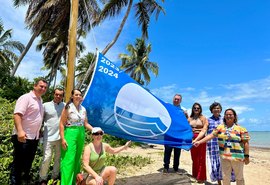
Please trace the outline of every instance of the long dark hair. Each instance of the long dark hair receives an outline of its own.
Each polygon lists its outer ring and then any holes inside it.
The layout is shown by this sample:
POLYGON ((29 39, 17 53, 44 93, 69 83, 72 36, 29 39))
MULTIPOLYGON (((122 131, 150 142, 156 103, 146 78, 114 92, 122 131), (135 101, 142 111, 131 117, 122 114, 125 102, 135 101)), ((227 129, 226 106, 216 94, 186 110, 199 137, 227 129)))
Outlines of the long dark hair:
POLYGON ((65 109, 68 109, 70 104, 73 103, 73 96, 76 90, 82 93, 82 91, 78 89, 74 89, 71 91, 71 95, 70 99, 65 106, 65 109))
POLYGON ((200 107, 199 117, 200 116, 202 115, 202 107, 199 103, 195 102, 192 107, 192 111, 190 117, 192 117, 193 118, 195 113, 194 112, 193 108, 197 105, 200 107))

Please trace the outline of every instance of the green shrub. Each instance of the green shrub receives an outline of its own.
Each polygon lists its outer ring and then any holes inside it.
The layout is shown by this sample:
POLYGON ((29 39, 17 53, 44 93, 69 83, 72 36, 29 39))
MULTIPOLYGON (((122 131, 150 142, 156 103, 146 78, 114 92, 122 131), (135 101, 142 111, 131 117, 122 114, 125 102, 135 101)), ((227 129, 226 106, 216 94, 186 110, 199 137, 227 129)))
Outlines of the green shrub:
POLYGON ((136 166, 141 168, 142 167, 146 166, 146 165, 151 163, 151 161, 150 157, 144 157, 137 155, 139 156, 130 157, 132 156, 121 156, 113 155, 109 155, 107 156, 105 164, 108 166, 114 166, 120 171, 124 169, 128 166, 136 166))
MULTIPOLYGON (((0 174, 1 184, 8 184, 10 171, 10 164, 13 159, 12 151, 13 153, 13 146, 11 140, 12 131, 14 126, 13 119, 13 113, 15 105, 15 101, 11 102, 1 97, 0 98, 0 165, 0 169, 1 173, 0 174)), ((150 163, 150 158, 146 158, 139 156, 132 157, 128 156, 109 155, 106 161, 106 165, 111 165, 115 166, 120 170, 127 166, 137 166, 141 167, 146 165, 150 163)), ((40 163, 42 159, 43 153, 42 149, 42 145, 40 144, 37 151, 35 158, 32 165, 31 174, 33 182, 30 184, 32 184, 39 179, 39 173, 40 163)), ((108 143, 112 146, 115 147, 123 145, 126 143, 126 140, 105 134, 104 137, 104 142, 108 143)), ((85 142, 87 145, 91 140, 91 134, 87 131, 85 142)), ((52 165, 50 166, 49 176, 51 175, 52 165)), ((139 143, 134 143, 131 145, 139 145, 139 143)), ((52 180, 48 184, 52 184, 52 180)))
POLYGON ((12 157, 13 146, 11 141, 11 137, 12 131, 14 126, 12 117, 14 108, 15 102, 10 102, 0 97, 0 165, 1 163, 0 168, 1 173, 0 174, 0 178, 3 184, 8 184, 9 172, 9 166, 13 158, 12 157))
POLYGON ((28 92, 32 89, 33 89, 33 82, 31 82, 27 79, 19 77, 9 77, 9 76, 0 82, 1 84, 0 93, 0 97, 5 98, 11 101, 15 101, 16 100, 22 95, 28 92))

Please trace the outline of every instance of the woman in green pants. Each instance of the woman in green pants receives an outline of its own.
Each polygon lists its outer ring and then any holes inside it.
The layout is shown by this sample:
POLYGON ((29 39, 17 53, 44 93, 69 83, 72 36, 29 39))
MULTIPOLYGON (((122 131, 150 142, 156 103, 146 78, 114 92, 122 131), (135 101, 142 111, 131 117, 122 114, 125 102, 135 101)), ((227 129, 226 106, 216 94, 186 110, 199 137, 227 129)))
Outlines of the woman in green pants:
POLYGON ((60 134, 62 147, 61 154, 61 185, 76 185, 76 176, 80 171, 81 163, 81 156, 84 145, 85 132, 85 128, 90 131, 92 130, 92 126, 88 122, 87 118, 86 109, 81 105, 82 99, 82 95, 79 89, 72 90, 72 95, 69 102, 66 104, 65 108, 62 113, 60 121, 60 134))

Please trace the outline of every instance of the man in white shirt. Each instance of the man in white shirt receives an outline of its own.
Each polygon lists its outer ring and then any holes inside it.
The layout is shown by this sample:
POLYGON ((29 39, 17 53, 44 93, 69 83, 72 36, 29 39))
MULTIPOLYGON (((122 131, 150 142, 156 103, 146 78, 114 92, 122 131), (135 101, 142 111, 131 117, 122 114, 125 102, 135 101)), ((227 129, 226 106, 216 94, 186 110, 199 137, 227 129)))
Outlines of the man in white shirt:
POLYGON ((54 154, 54 163, 53 167, 52 176, 53 179, 57 179, 59 176, 60 159, 61 149, 61 142, 59 132, 59 123, 62 111, 65 105, 62 101, 63 99, 64 94, 64 90, 60 88, 56 88, 54 91, 54 99, 51 101, 43 104, 44 108, 44 117, 43 121, 44 125, 43 140, 43 159, 41 165, 39 174, 40 176, 40 184, 47 184, 48 172, 48 171, 53 154, 54 154))

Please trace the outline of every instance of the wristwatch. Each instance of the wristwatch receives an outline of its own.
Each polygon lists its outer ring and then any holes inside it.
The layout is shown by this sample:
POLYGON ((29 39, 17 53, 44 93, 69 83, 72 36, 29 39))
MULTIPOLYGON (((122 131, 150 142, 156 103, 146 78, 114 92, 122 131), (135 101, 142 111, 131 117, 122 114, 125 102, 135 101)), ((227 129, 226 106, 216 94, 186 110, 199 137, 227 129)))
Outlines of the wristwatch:
POLYGON ((244 154, 244 157, 249 158, 249 154, 244 154))

